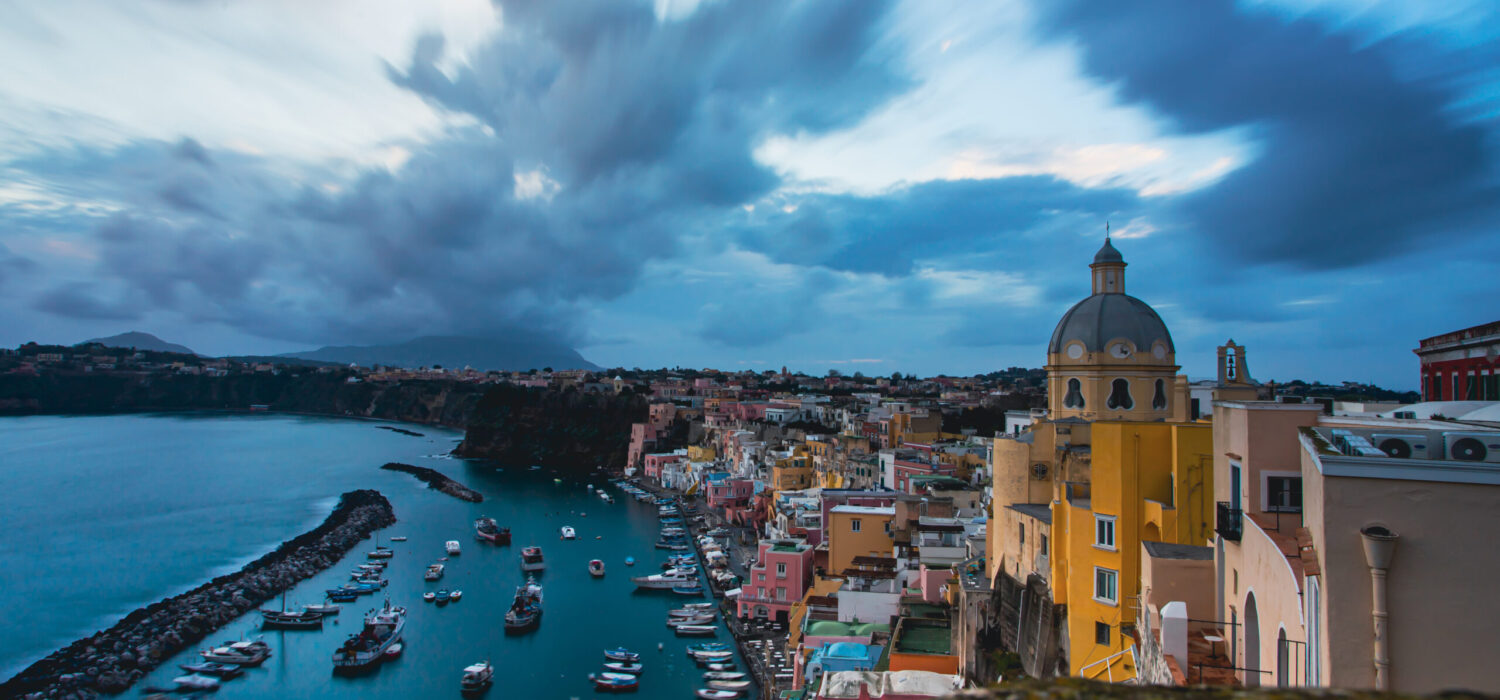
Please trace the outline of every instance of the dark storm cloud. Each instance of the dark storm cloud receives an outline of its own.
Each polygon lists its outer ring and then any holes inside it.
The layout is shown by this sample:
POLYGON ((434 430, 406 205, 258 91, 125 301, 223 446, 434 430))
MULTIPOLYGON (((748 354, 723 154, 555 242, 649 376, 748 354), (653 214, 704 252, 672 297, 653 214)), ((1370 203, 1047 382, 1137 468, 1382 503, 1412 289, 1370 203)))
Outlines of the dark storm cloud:
POLYGON ((59 286, 33 302, 38 309, 87 320, 127 313, 114 299, 139 300, 134 312, 169 309, 193 320, 216 321, 265 337, 314 343, 390 341, 421 334, 490 332, 501 326, 526 325, 577 340, 579 311, 631 290, 649 260, 674 254, 680 235, 713 230, 725 210, 769 193, 781 180, 751 157, 754 145, 770 131, 819 131, 848 125, 906 85, 875 46, 889 2, 783 2, 707 3, 686 19, 657 22, 649 2, 501 3, 505 26, 447 78, 437 67, 445 49, 440 36, 421 39, 407 66, 387 70, 393 81, 446 110, 472 115, 480 123, 409 148, 411 157, 396 171, 372 168, 352 180, 324 170, 288 173, 286 165, 204 146, 191 139, 49 153, 15 165, 66 197, 123 205, 107 220, 73 214, 56 228, 89 229, 100 283, 90 291, 59 286))
POLYGON ((1428 48, 1399 37, 1365 44, 1308 19, 1292 20, 1238 9, 1228 0, 1190 2, 1148 0, 1125 3, 1041 3, 1046 31, 1080 40, 1086 70, 1116 86, 1123 100, 1144 103, 1192 134, 1245 126, 1262 146, 1256 159, 1208 188, 1181 197, 1180 208, 1220 253, 1251 262, 1278 262, 1306 268, 1355 266, 1413 249, 1422 236, 1472 234, 1478 216, 1496 212, 1497 193, 1482 127, 1460 122, 1450 107, 1456 96, 1440 79, 1405 83, 1395 72, 1399 58, 1419 60, 1428 48))

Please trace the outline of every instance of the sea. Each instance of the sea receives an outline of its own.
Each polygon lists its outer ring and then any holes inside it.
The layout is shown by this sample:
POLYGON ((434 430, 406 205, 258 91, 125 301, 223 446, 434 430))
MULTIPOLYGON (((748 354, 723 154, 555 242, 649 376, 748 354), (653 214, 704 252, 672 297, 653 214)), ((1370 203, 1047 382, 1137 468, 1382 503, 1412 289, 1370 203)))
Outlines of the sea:
MULTIPOLYGON (((372 487, 390 498, 399 522, 377 534, 394 552, 384 596, 363 596, 320 631, 262 631, 257 612, 243 616, 203 642, 264 638, 274 650, 268 662, 220 688, 218 698, 457 697, 463 667, 486 660, 496 667, 490 698, 583 698, 597 695, 587 676, 602 671, 603 649, 624 646, 642 655, 639 698, 690 698, 703 685, 700 670, 684 651, 700 639, 676 638, 665 625, 668 609, 710 599, 635 589, 628 577, 659 572, 667 553, 654 547, 660 528, 654 505, 636 501, 602 479, 574 478, 526 465, 451 458, 462 432, 440 427, 297 415, 206 413, 0 417, 0 621, 0 675, 8 679, 36 660, 73 641, 110 626, 133 610, 229 573, 323 521, 344 491, 372 487), (386 599, 409 610, 404 655, 361 677, 334 676, 330 656, 348 635, 359 631, 363 614, 386 599), (520 548, 541 545, 545 559, 543 624, 528 635, 506 636, 502 617, 525 578, 519 566, 520 548), (393 461, 432 467, 485 494, 483 503, 467 503, 430 489, 410 475, 378 468, 393 461), (474 540, 473 521, 484 514, 513 530, 513 545, 498 547, 474 540), (435 583, 423 579, 427 566, 444 558, 444 541, 460 540, 463 553, 446 561, 446 577, 435 583), (422 602, 422 592, 440 588, 462 590, 462 601, 442 607, 422 602), (604 578, 591 577, 586 562, 597 557, 607 564, 604 578), (577 540, 560 540, 563 525, 575 527, 577 540), (602 487, 616 499, 607 504, 592 490, 602 487), (418 432, 420 437, 393 432, 382 425, 418 432)), ((376 542, 367 540, 336 565, 287 591, 288 608, 323 600, 322 590, 342 585, 376 542)), ((199 662, 196 646, 165 662, 127 694, 148 686, 170 687, 180 664, 199 662)), ((733 643, 721 620, 717 641, 733 643)))

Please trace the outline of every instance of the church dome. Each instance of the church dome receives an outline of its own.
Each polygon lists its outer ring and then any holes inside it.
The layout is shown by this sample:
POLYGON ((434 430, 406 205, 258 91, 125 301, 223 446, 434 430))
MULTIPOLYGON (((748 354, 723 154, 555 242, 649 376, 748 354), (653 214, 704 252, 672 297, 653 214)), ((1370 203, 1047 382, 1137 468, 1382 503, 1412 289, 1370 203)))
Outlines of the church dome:
POLYGON ((1081 341, 1086 352, 1103 352, 1105 343, 1118 338, 1132 342, 1138 352, 1149 352, 1157 341, 1163 342, 1168 353, 1175 352, 1169 331, 1157 313, 1144 301, 1125 294, 1102 293, 1092 295, 1077 303, 1065 313, 1054 330, 1049 346, 1049 353, 1061 353, 1070 341, 1081 341))
POLYGON ((1123 263, 1123 256, 1112 244, 1107 237, 1105 243, 1096 254, 1093 260, 1094 264, 1107 263, 1123 263))

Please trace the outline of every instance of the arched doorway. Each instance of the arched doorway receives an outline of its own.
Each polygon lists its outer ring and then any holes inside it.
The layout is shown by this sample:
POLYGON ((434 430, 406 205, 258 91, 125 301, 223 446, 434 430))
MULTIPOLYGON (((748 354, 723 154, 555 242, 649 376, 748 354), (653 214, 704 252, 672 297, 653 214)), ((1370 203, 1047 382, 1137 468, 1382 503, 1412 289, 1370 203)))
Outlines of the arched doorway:
POLYGON ((1245 649, 1244 654, 1244 668, 1248 669, 1244 674, 1244 683, 1246 687, 1258 687, 1260 679, 1260 648, 1258 622, 1258 611, 1254 594, 1252 592, 1247 594, 1245 603, 1244 630, 1245 649))

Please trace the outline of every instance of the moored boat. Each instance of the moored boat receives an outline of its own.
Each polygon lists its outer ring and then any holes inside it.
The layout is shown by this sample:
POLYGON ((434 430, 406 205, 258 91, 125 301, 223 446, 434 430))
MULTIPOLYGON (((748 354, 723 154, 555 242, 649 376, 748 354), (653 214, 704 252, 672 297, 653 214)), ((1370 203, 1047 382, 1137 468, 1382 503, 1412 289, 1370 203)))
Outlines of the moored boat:
POLYGON ((400 657, 404 650, 404 645, 400 642, 396 642, 385 649, 383 653, 383 658, 386 662, 400 657))
POLYGON ((242 666, 257 666, 264 662, 271 654, 269 645, 262 641, 240 641, 229 643, 200 652, 200 656, 209 662, 242 666))
POLYGON ((423 600, 426 602, 434 602, 436 598, 436 594, 430 591, 423 594, 423 600))
POLYGON ((710 671, 703 673, 703 680, 708 681, 714 680, 727 681, 744 680, 747 675, 745 672, 710 671))
POLYGON ((461 693, 478 693, 488 688, 493 682, 493 667, 487 660, 464 668, 460 683, 461 693))
POLYGON ((589 674, 590 680, 594 682, 596 689, 607 692, 626 692, 638 690, 638 679, 635 675, 610 673, 589 674))
POLYGON ((711 688, 717 690, 721 690, 744 691, 749 687, 751 682, 748 680, 710 680, 705 683, 711 688))
POLYGON ((708 653, 712 652, 727 653, 731 651, 730 647, 727 643, 719 642, 703 642, 690 645, 686 648, 690 655, 697 653, 708 653))
POLYGON ((323 614, 300 611, 280 611, 264 609, 260 611, 262 615, 261 628, 266 629, 293 630, 310 630, 321 629, 323 625, 323 614))
POLYGON ((605 566, 602 560, 595 559, 590 561, 588 564, 589 573, 595 577, 603 577, 605 574, 605 566))
POLYGON ((497 545, 510 545, 511 537, 510 528, 500 528, 494 519, 483 515, 475 521, 476 539, 490 542, 497 545))
POLYGON ((317 613, 327 616, 338 614, 341 608, 338 604, 327 603, 323 604, 303 605, 304 612, 317 613))
POLYGON ((674 573, 668 572, 663 574, 634 577, 630 579, 638 588, 665 590, 692 583, 696 585, 696 576, 683 573, 674 573))
POLYGON ((445 542, 445 550, 449 556, 456 556, 461 554, 461 544, 456 540, 450 540, 445 542))
POLYGON ((450 601, 455 603, 460 601, 463 594, 461 590, 455 588, 449 595, 450 601))
POLYGON ((395 542, 405 542, 408 538, 405 536, 394 536, 390 538, 390 541, 395 542))
POLYGON ((568 540, 576 539, 576 530, 570 526, 562 526, 560 529, 561 539, 568 540))
POLYGON ((639 653, 632 652, 622 647, 604 651, 605 658, 611 661, 628 662, 638 662, 640 657, 639 653))
POLYGON ((444 606, 451 601, 451 592, 445 588, 436 591, 434 601, 439 607, 444 606))
POLYGON ((179 668, 187 672, 217 677, 226 680, 235 678, 246 673, 243 669, 235 665, 212 662, 205 662, 197 664, 180 664, 179 668))
POLYGON ((670 628, 675 628, 685 626, 696 626, 711 623, 715 621, 715 616, 710 615, 706 616, 701 616, 690 618, 668 618, 665 625, 670 628))
POLYGON ((517 588, 515 598, 512 605, 504 615, 505 632, 509 634, 525 632, 538 626, 543 613, 543 588, 532 578, 528 577, 527 583, 517 588))
POLYGON ((680 625, 673 628, 676 636, 715 636, 718 628, 714 625, 680 625))
POLYGON ((700 689, 695 692, 696 697, 705 700, 732 700, 741 696, 741 691, 735 691, 715 689, 700 689))
POLYGON ((681 595, 701 597, 704 591, 703 587, 695 580, 688 584, 674 586, 671 590, 675 593, 681 595))
POLYGON ((178 677, 173 679, 174 684, 182 691, 208 691, 218 689, 220 682, 218 679, 210 677, 197 675, 189 675, 178 677))
POLYGON ((523 571, 541 571, 545 569, 545 564, 542 549, 536 546, 528 546, 523 549, 521 555, 521 567, 523 571))
POLYGON ((642 673, 643 669, 643 665, 639 663, 621 662, 610 662, 603 665, 606 670, 613 672, 638 675, 642 673))
POLYGON ((445 570, 445 566, 440 563, 435 563, 430 565, 424 574, 424 579, 428 581, 435 581, 439 580, 444 576, 445 570))
POLYGON ((732 661, 723 661, 719 662, 709 662, 702 664, 705 667, 712 671, 719 672, 732 671, 736 668, 736 664, 732 661))
POLYGON ((335 672, 347 672, 367 668, 381 661, 386 650, 392 645, 401 641, 405 623, 406 609, 399 607, 392 607, 388 599, 382 608, 367 615, 364 620, 364 627, 359 633, 351 635, 331 656, 335 672))

